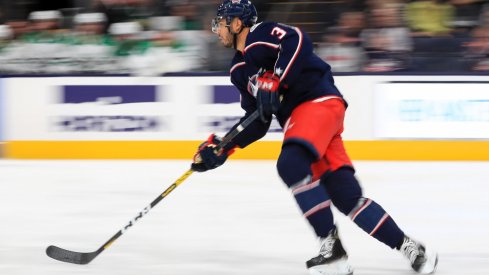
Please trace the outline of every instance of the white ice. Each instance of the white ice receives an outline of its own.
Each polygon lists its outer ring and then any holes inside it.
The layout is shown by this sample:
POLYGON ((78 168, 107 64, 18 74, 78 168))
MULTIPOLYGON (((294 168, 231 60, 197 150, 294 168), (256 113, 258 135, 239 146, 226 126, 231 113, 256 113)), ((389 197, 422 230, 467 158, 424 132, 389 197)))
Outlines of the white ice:
MULTIPOLYGON (((0 160, 0 275, 7 275, 89 275, 119 274, 124 275, 251 275, 306 275, 305 261, 318 254, 317 242, 310 227, 302 217, 293 199, 279 178, 273 161, 230 161, 218 169, 205 173, 195 173, 90 264, 82 266, 55 261, 44 254, 47 245, 56 245, 73 251, 90 252, 98 248, 188 169, 189 161, 24 161, 0 160)), ((355 162, 365 195, 374 199, 386 209, 406 233, 439 251, 438 275, 489 275, 489 162, 355 162)), ((334 212, 343 242, 357 275, 413 274, 407 261, 396 251, 371 238, 338 212, 334 212)))

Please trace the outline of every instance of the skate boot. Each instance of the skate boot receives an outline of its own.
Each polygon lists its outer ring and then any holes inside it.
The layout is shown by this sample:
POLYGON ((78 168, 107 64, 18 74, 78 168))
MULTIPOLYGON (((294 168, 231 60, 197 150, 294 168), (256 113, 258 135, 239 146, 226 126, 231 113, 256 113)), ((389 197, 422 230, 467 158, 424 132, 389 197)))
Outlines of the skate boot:
POLYGON ((409 259, 411 263, 411 267, 417 272, 421 274, 430 274, 435 272, 437 265, 438 260, 438 256, 436 252, 426 249, 426 247, 418 242, 406 236, 405 235, 403 243, 400 248, 400 250, 404 256, 405 256, 409 259))
POLYGON ((344 249, 338 236, 337 230, 333 229, 326 238, 320 238, 321 246, 320 251, 318 256, 313 258, 306 262, 306 265, 311 275, 349 275, 353 274, 353 269, 348 263, 348 257, 344 249))

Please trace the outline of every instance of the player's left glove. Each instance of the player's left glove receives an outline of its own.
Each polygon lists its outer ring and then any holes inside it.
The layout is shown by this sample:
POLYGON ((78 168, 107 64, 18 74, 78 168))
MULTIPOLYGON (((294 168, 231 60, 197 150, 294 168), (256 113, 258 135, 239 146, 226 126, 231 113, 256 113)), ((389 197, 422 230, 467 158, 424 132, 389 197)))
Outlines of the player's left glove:
POLYGON ((191 169, 198 172, 204 172, 208 170, 214 169, 222 165, 233 152, 236 146, 229 144, 223 148, 216 152, 216 148, 222 141, 222 139, 214 134, 211 134, 208 139, 199 146, 197 151, 193 158, 193 162, 191 166, 191 169))
POLYGON ((256 81, 257 94, 256 95, 257 104, 257 108, 259 112, 261 121, 265 123, 269 122, 273 113, 274 115, 278 110, 280 106, 280 99, 279 92, 280 78, 271 71, 262 71, 264 72, 259 72, 256 81))

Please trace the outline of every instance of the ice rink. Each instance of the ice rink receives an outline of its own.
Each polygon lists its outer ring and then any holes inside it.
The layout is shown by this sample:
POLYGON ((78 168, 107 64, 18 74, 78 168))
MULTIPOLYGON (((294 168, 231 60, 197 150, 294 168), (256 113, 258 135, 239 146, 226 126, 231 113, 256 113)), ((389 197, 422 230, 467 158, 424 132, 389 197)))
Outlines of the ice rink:
MULTIPOLYGON (((291 195, 279 179, 273 161, 230 161, 220 168, 203 174, 195 173, 90 264, 82 266, 58 262, 44 255, 47 245, 56 245, 73 251, 90 252, 97 249, 189 168, 189 161, 22 161, 0 160, 0 275, 107 275, 111 274, 126 275, 306 275, 305 261, 317 254, 318 245, 311 229, 302 217, 291 195)), ((374 199, 386 209, 406 233, 439 251, 438 275, 489 275, 489 162, 356 162, 355 166, 366 196, 374 199)), ((401 254, 374 240, 337 212, 335 213, 341 236, 356 275, 415 274, 401 254)))

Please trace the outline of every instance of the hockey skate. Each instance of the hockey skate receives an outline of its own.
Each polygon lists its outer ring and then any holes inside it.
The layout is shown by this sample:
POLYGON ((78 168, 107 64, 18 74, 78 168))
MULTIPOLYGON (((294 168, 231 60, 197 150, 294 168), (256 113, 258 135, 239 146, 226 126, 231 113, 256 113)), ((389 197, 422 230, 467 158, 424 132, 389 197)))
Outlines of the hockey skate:
POLYGON ((337 230, 333 229, 326 238, 320 238, 321 246, 320 251, 318 256, 313 258, 306 262, 306 265, 311 275, 349 275, 353 274, 353 269, 348 263, 348 257, 344 249, 338 236, 337 230))
POLYGON ((410 238, 405 236, 402 244, 400 250, 404 256, 405 256, 409 259, 411 263, 411 267, 417 272, 421 274, 430 274, 435 272, 437 265, 438 260, 438 256, 436 252, 426 249, 426 247, 410 238))

